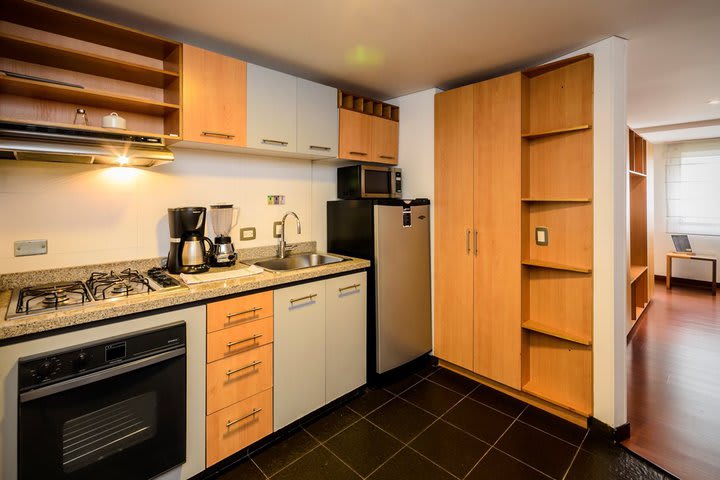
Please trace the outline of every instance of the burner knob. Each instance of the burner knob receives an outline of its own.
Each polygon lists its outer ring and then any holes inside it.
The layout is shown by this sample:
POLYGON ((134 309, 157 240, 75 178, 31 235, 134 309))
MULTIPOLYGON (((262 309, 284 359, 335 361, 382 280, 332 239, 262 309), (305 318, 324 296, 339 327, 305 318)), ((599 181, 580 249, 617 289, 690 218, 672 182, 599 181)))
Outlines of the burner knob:
POLYGON ((50 377, 53 372, 54 368, 53 363, 49 360, 45 360, 38 366, 37 370, 37 374, 41 379, 45 379, 50 377))
POLYGON ((80 369, 84 369, 87 365, 89 360, 89 356, 86 352, 83 352, 79 353, 76 359, 76 366, 80 369))

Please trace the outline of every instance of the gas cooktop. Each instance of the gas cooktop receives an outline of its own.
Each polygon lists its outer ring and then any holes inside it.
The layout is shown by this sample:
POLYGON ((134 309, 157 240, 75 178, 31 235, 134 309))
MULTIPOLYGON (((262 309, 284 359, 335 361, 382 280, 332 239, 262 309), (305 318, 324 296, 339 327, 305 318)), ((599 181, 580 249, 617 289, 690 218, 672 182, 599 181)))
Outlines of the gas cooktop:
POLYGON ((7 316, 8 320, 64 309, 75 308, 94 302, 111 301, 130 296, 182 288, 186 288, 182 283, 167 274, 160 268, 154 268, 147 271, 145 275, 136 270, 126 269, 119 272, 112 271, 106 272, 93 272, 86 281, 75 281, 41 284, 14 290, 11 298, 7 316))

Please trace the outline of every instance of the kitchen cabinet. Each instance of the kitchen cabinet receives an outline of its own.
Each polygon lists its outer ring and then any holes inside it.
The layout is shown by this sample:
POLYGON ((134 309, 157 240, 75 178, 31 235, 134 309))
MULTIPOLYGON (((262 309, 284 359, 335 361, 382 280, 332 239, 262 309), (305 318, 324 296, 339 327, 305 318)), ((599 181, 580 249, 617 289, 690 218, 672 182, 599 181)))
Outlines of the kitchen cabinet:
POLYGON ((373 117, 362 113, 341 108, 339 111, 339 157, 344 159, 351 160, 363 161, 367 162, 372 161, 372 151, 373 117))
POLYGON ((372 117, 372 130, 371 157, 373 162, 397 165, 398 161, 399 137, 399 122, 379 117, 372 117))
POLYGON ((200 142, 221 145, 242 147, 246 145, 247 71, 247 64, 240 60, 225 56, 189 45, 183 45, 183 81, 182 136, 185 141, 200 142))
POLYGON ((324 157, 336 157, 338 153, 338 122, 337 89, 297 77, 297 152, 313 156, 324 157))
POLYGON ((297 152, 297 81, 296 77, 253 64, 248 64, 247 69, 247 147, 255 149, 283 152, 297 152))
POLYGON ((520 125, 520 73, 449 91, 436 96, 436 171, 435 212, 436 237, 435 294, 436 350, 438 357, 511 387, 520 388, 521 333, 520 324, 520 166, 521 152, 520 125))
POLYGON ((276 290, 274 294, 274 323, 275 346, 274 357, 275 379, 274 414, 274 428, 277 430, 319 408, 325 404, 325 281, 319 281, 276 290))
POLYGON ((326 281, 326 321, 325 338, 326 360, 326 402, 330 402, 366 383, 366 307, 367 303, 366 272, 361 273, 333 278, 326 281))

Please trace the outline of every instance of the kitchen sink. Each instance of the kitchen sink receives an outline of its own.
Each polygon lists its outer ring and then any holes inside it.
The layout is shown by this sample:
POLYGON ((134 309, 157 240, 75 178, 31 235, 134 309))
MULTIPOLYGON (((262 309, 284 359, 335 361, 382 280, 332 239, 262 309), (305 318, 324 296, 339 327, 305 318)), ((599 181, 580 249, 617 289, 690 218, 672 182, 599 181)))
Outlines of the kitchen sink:
POLYGON ((273 258, 254 262, 253 264, 271 271, 289 271, 342 262, 344 259, 336 256, 313 253, 311 254, 303 254, 291 255, 284 258, 273 258))

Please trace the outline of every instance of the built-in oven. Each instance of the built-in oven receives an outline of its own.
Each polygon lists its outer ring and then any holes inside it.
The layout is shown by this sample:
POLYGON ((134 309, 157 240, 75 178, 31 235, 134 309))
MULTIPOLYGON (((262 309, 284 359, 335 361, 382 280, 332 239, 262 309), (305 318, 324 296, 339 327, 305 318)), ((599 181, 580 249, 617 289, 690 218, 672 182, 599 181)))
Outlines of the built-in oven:
POLYGON ((23 480, 38 479, 67 479, 122 480, 151 478, 183 463, 186 456, 186 327, 184 321, 95 342, 21 358, 18 363, 18 478, 23 480))
POLYGON ((355 165, 353 166, 341 167, 337 169, 337 194, 339 199, 348 200, 367 198, 402 198, 402 173, 400 168, 363 165, 355 165))

